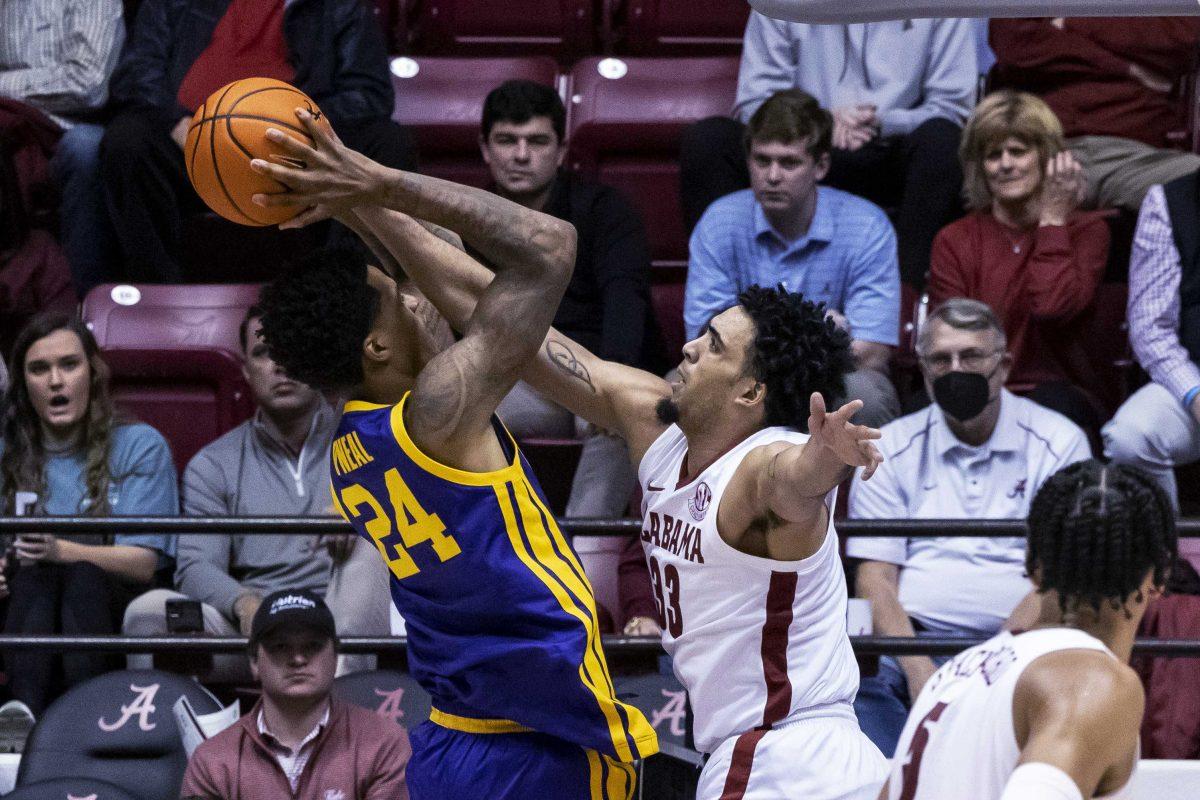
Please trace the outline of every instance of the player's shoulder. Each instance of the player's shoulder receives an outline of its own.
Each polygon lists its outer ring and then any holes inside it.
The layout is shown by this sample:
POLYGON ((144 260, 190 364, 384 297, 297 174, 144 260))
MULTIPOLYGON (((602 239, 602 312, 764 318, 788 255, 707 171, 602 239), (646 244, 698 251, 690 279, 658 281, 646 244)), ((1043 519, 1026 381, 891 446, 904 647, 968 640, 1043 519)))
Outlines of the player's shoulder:
POLYGON ((1040 655, 1027 666, 1016 684, 1016 702, 1037 714, 1046 714, 1081 725, 1091 723, 1102 727, 1114 724, 1134 713, 1140 719, 1145 700, 1143 685, 1136 672, 1103 649, 1065 648, 1040 655))

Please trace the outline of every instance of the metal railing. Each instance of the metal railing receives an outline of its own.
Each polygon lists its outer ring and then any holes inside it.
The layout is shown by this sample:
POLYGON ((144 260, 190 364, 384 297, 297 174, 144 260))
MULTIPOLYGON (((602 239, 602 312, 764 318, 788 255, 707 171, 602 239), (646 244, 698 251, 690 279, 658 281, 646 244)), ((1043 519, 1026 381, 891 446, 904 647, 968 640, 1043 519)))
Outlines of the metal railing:
MULTIPOLYGON (((0 517, 0 534, 37 533, 61 534, 150 533, 185 534, 301 534, 310 535, 353 532, 348 523, 336 518, 244 517, 129 517, 100 518, 80 517, 0 517)), ((846 519, 835 522, 838 533, 845 537, 902 537, 906 538, 961 537, 978 538, 1007 537, 1020 538, 1026 535, 1025 522, 1018 519, 912 519, 878 520, 846 519)), ((635 535, 642 528, 638 519, 566 518, 558 520, 563 532, 575 536, 635 535)), ((1180 538, 1200 538, 1200 519, 1189 518, 1178 521, 1177 530, 1180 538)))
MULTIPOLYGON (((232 517, 0 517, 0 535, 26 533, 77 534, 134 533, 271 535, 286 534, 311 535, 352 532, 350 525, 336 518, 232 517)), ((222 653, 243 651, 247 647, 246 638, 187 635, 139 637, 121 636, 0 636, 0 649, 100 651, 123 653, 170 652, 199 652, 222 653)), ((1001 519, 903 520, 842 520, 836 523, 839 534, 850 537, 1024 537, 1027 529, 1023 520, 1001 519)), ((982 637, 928 636, 918 637, 851 636, 854 651, 861 656, 895 655, 950 656, 986 640, 982 637)), ((636 535, 642 527, 637 519, 559 519, 562 531, 575 536, 636 535)), ((1200 657, 1200 639, 1143 639, 1135 642, 1134 655, 1173 657, 1200 657)), ((405 637, 342 637, 341 651, 351 653, 394 653, 406 650, 405 637)), ((663 651, 657 638, 607 636, 602 639, 606 651, 613 655, 659 654, 663 651)), ((1200 519, 1183 519, 1177 524, 1180 538, 1200 538, 1200 519)))

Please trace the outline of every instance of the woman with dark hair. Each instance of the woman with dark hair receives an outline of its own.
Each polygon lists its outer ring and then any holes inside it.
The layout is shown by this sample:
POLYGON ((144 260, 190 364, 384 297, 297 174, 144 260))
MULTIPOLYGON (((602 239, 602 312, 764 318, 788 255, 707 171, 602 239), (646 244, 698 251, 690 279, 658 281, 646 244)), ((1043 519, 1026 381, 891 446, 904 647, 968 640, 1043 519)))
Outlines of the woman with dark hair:
MULTIPOLYGON (((120 418, 114 411, 108 385, 109 372, 88 329, 78 318, 57 313, 36 316, 19 334, 10 361, 10 384, 4 396, 0 446, 0 515, 74 516, 173 515, 178 514, 177 480, 168 444, 154 428, 120 418)), ((70 535, 26 534, 17 536, 7 552, 9 604, 3 630, 9 634, 102 634, 118 632, 127 601, 171 574, 175 539, 165 535, 70 535)), ((97 653, 23 651, 4 654, 13 695, 38 713, 63 689, 112 667, 110 657, 97 653)))

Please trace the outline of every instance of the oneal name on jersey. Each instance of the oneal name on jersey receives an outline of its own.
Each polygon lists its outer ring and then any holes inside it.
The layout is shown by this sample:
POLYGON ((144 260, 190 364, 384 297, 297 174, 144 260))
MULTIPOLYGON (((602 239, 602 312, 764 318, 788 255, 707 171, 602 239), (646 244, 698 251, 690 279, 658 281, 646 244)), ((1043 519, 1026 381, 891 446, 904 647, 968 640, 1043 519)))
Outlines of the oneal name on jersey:
POLYGON ((668 515, 649 511, 641 533, 641 541, 651 543, 680 557, 693 562, 703 564, 704 560, 701 547, 702 532, 700 528, 668 515))
POLYGON ((333 468, 337 475, 343 475, 353 471, 366 464, 373 462, 373 458, 362 443, 357 432, 352 432, 338 438, 333 442, 331 451, 333 468))

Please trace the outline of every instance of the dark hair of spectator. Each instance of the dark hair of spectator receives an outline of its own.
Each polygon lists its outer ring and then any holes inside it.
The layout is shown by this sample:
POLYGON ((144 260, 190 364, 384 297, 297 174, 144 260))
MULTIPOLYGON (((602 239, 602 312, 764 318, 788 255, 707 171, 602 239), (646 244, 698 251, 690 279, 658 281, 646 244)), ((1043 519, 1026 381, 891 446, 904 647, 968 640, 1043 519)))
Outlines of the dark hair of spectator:
POLYGON ((29 223, 12 155, 12 149, 6 139, 0 136, 0 261, 21 247, 29 231, 29 223))
POLYGON ((251 348, 247 343, 247 335, 249 331, 249 323, 254 319, 262 316, 262 308, 257 304, 253 304, 246 312, 239 326, 239 343, 244 354, 249 355, 251 348))
POLYGON ((11 514, 15 512, 15 495, 18 490, 37 493, 39 513, 46 503, 45 454, 41 422, 33 406, 24 377, 27 352, 36 342, 59 330, 71 331, 80 339, 88 364, 90 376, 87 410, 83 418, 83 441, 86 455, 85 470, 85 496, 89 502, 83 513, 89 516, 104 516, 109 513, 108 492, 110 482, 109 461, 113 431, 124 419, 115 413, 109 388, 109 369, 101 357, 93 335, 78 317, 56 312, 37 315, 18 334, 10 360, 10 382, 2 404, 3 414, 0 436, 5 445, 0 461, 0 513, 11 514))
POLYGON ((314 251, 297 261, 277 279, 263 288, 258 305, 261 310, 261 331, 272 358, 289 377, 319 390, 347 389, 363 382, 362 345, 374 322, 380 306, 380 296, 368 282, 368 266, 361 254, 351 249, 327 248, 314 251))
POLYGON ((522 125, 535 117, 548 117, 560 144, 564 141, 566 112, 560 96, 552 86, 528 80, 508 80, 493 90, 486 96, 482 116, 482 136, 486 140, 495 124, 502 121, 522 125))
POLYGON ((751 117, 744 133, 744 149, 748 155, 753 141, 790 143, 798 141, 807 142, 808 153, 816 160, 831 151, 833 122, 832 116, 814 97, 799 89, 790 89, 775 93, 762 104, 751 117))
POLYGON ((755 326, 755 337, 747 363, 747 372, 766 387, 764 425, 769 426, 786 426, 806 432, 811 392, 820 392, 828 409, 845 394, 844 376, 854 368, 849 335, 826 318, 825 306, 804 299, 801 294, 788 291, 781 286, 776 289, 752 286, 738 295, 738 302, 747 312, 755 326))
POLYGON ((1029 510, 1026 570, 1037 578, 1040 591, 1056 590, 1064 613, 1085 604, 1097 611, 1105 604, 1118 610, 1134 592, 1138 592, 1149 571, 1156 586, 1163 586, 1176 553, 1175 515, 1169 498, 1151 477, 1133 467, 1101 463, 1093 459, 1069 465, 1051 476, 1038 491, 1029 510))

